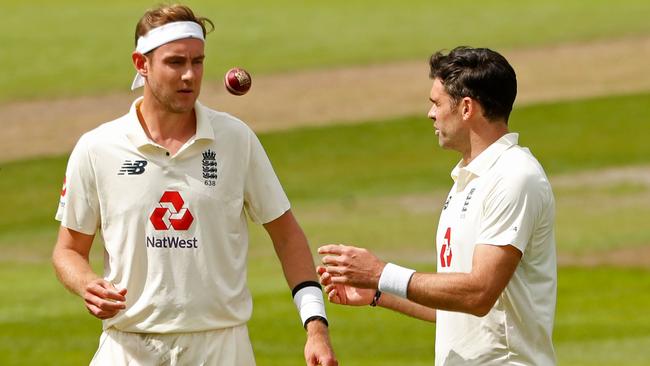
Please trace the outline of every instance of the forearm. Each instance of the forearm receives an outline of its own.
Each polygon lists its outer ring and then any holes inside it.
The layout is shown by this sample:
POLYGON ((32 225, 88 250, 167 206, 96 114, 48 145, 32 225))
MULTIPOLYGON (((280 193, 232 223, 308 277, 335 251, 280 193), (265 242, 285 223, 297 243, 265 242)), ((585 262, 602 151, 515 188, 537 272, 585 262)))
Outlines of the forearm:
POLYGON ((275 244, 275 249, 282 266, 283 272, 290 288, 293 288, 300 283, 306 281, 317 281, 316 270, 313 262, 313 258, 309 249, 306 238, 300 233, 302 235, 295 235, 282 242, 275 244))
POLYGON ((52 257, 54 267, 58 278, 62 284, 71 291, 81 296, 84 292, 87 285, 92 281, 100 277, 92 270, 89 262, 88 257, 84 256, 76 251, 71 249, 56 247, 52 257))
POLYGON ((408 299, 423 305, 441 310, 455 311, 467 313, 477 316, 484 316, 489 312, 510 281, 518 266, 522 253, 512 245, 500 246, 479 244, 475 246, 472 264, 472 269, 470 273, 437 273, 433 274, 415 273, 409 282, 408 289, 408 299))
POLYGON ((304 325, 309 325, 310 321, 320 317, 326 322, 326 318, 321 289, 317 282, 316 271, 306 238, 291 212, 287 211, 283 215, 269 223, 265 224, 266 229, 271 237, 275 250, 280 261, 289 287, 292 291, 294 301, 299 311, 301 319, 304 325), (315 287, 305 281, 314 281, 315 287))
POLYGON ((405 299, 386 293, 382 293, 377 305, 384 308, 399 312, 412 317, 422 320, 432 322, 436 322, 436 310, 432 308, 416 303, 407 299, 405 299))
MULTIPOLYGON (((316 271, 305 235, 289 210, 275 220, 264 225, 272 240, 277 255, 281 263, 289 287, 293 290, 302 282, 317 280, 316 271)), ((337 364, 329 339, 329 334, 321 290, 307 285, 294 293, 294 301, 299 311, 301 319, 307 331, 307 339, 304 354, 308 365, 336 366, 337 364), (315 320, 320 318, 324 321, 315 320)))
POLYGON ((306 236, 296 221, 291 211, 287 211, 284 215, 265 226, 271 237, 275 251, 281 263, 284 274, 288 284, 291 289, 300 283, 306 281, 317 281, 317 277, 312 255, 309 248, 306 236))
POLYGON ((470 273, 414 273, 408 287, 408 299, 418 304, 431 308, 443 310, 468 313, 479 316, 484 315, 492 306, 494 302, 489 295, 487 287, 482 284, 487 280, 482 281, 474 275, 470 273))

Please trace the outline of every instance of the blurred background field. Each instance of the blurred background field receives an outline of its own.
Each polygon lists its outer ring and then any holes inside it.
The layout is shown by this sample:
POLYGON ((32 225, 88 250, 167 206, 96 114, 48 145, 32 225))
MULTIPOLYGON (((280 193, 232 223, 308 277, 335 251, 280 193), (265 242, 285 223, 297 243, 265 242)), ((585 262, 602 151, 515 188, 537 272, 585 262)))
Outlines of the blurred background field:
MULTIPOLYGON (((554 338, 560 365, 650 365, 650 360, 650 265, 650 164, 649 125, 650 90, 631 94, 518 106, 511 119, 511 129, 521 134, 520 143, 531 148, 546 169, 554 186, 557 203, 557 241, 560 260, 558 305, 554 338)), ((434 50, 465 44, 513 49, 650 36, 648 1, 583 1, 513 2, 497 0, 465 5, 414 0, 398 5, 389 1, 341 1, 299 3, 284 1, 188 2, 199 13, 212 18, 218 26, 208 45, 207 78, 219 78, 226 66, 243 62, 261 75, 374 64, 426 58, 434 50)), ((314 249, 323 243, 344 242, 372 248, 386 259, 427 271, 434 271, 434 235, 440 207, 451 183, 449 173, 459 156, 439 148, 424 109, 421 114, 342 125, 334 118, 329 125, 260 133, 261 139, 292 202, 294 210, 314 249)), ((58 224, 53 219, 68 154, 0 161, 0 197, 6 209, 0 211, 0 365, 86 365, 97 345, 101 324, 86 313, 80 299, 66 292, 56 280, 49 259, 58 224)), ((9 72, 0 73, 0 107, 24 101, 83 97, 121 90, 131 77, 132 27, 143 10, 154 4, 141 1, 116 1, 104 6, 80 1, 9 3, 0 18, 0 66, 9 72)), ((435 326, 380 309, 328 306, 333 342, 342 365, 432 365, 435 326)), ((248 279, 256 304, 250 330, 259 365, 301 365, 304 335, 271 245, 262 228, 252 226, 248 279)), ((101 269, 102 248, 99 239, 93 250, 94 268, 101 269)), ((0 114, 0 128, 7 121, 0 114)), ((126 104, 115 115, 126 112, 126 104)))
MULTIPOLYGON (((618 37, 648 36, 649 27, 647 17, 650 6, 645 0, 594 0, 587 3, 576 0, 523 1, 489 0, 477 4, 422 0, 409 0, 399 4, 393 1, 335 0, 324 2, 241 0, 236 2, 186 1, 200 14, 205 14, 214 21, 216 28, 207 47, 206 78, 220 78, 226 69, 245 60, 247 68, 255 74, 350 65, 374 64, 389 61, 412 59, 424 60, 434 50, 464 44, 500 48, 527 47, 572 42, 581 42, 618 37)), ((157 2, 117 0, 107 4, 77 0, 50 1, 30 0, 4 4, 0 25, 0 63, 7 72, 0 73, 0 101, 15 100, 47 96, 59 98, 74 95, 98 94, 124 89, 124 78, 132 73, 130 54, 134 47, 134 27, 141 14, 157 2)))

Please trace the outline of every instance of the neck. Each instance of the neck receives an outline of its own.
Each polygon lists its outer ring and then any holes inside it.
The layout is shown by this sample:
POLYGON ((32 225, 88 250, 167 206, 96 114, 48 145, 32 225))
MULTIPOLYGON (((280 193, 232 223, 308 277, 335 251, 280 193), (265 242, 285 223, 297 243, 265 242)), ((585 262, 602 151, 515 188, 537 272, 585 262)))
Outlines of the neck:
POLYGON ((137 106, 138 118, 145 132, 150 139, 163 147, 174 155, 190 138, 196 134, 196 117, 194 109, 186 112, 172 112, 152 101, 153 98, 146 98, 146 95, 142 102, 137 106))
POLYGON ((496 141, 509 132, 505 122, 490 122, 486 120, 485 121, 481 121, 477 128, 470 130, 469 141, 467 149, 462 152, 464 165, 468 164, 496 141))

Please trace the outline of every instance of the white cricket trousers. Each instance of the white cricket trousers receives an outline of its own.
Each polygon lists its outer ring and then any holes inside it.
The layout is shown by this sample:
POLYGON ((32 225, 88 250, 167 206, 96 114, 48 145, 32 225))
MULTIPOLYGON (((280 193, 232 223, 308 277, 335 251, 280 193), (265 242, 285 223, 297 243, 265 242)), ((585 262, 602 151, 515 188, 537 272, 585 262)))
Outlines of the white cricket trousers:
POLYGON ((122 332, 112 328, 105 329, 100 337, 99 347, 89 366, 183 366, 187 365, 244 366, 255 366, 255 360, 246 325, 236 327, 200 332, 162 334, 154 333, 136 333, 122 332))

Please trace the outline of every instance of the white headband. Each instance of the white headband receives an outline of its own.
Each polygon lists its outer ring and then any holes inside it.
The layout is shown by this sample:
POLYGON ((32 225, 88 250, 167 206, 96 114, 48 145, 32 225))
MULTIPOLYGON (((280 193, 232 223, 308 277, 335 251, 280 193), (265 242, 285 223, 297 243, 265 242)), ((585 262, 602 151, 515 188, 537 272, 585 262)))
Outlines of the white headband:
MULTIPOLYGON (((202 28, 198 23, 190 21, 180 21, 165 24, 159 27, 154 28, 144 35, 138 38, 136 49, 135 51, 142 54, 145 54, 167 43, 181 39, 192 38, 200 39, 201 41, 205 41, 202 28)), ((130 90, 134 90, 144 85, 144 78, 137 72, 130 90)))

